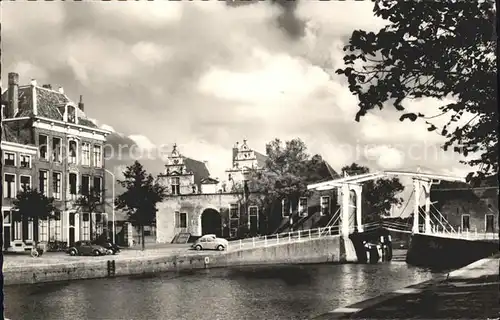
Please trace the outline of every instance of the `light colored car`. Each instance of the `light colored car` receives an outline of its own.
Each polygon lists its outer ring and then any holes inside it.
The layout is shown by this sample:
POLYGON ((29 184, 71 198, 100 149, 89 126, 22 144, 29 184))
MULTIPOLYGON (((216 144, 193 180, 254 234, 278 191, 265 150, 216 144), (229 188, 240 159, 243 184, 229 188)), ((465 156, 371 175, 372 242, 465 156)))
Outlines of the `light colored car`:
POLYGON ((228 247, 228 241, 225 239, 221 238, 217 238, 216 235, 212 234, 208 234, 199 238, 192 246, 195 250, 217 250, 222 251, 227 249, 228 247))

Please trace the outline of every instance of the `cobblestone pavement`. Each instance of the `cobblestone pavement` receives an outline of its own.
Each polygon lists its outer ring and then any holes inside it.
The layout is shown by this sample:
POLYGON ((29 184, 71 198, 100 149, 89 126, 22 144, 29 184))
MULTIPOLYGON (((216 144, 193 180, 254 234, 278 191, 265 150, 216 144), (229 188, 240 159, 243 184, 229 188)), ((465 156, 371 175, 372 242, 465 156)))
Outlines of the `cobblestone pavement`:
POLYGON ((347 316, 343 319, 491 319, 498 318, 500 314, 499 276, 489 276, 487 277, 464 281, 445 282, 432 286, 421 293, 403 295, 379 304, 371 308, 368 308, 351 316, 347 316))
POLYGON ((32 258, 28 253, 14 254, 10 253, 4 254, 3 261, 3 269, 5 270, 15 268, 29 267, 35 265, 62 264, 75 263, 87 261, 99 261, 108 260, 112 257, 115 260, 120 260, 133 258, 161 256, 186 255, 205 255, 221 254, 216 251, 199 251, 189 250, 191 245, 187 244, 177 245, 179 244, 162 247, 147 248, 144 251, 132 249, 125 249, 116 255, 112 256, 100 256, 95 257, 91 256, 70 256, 63 252, 47 252, 38 258, 32 258))

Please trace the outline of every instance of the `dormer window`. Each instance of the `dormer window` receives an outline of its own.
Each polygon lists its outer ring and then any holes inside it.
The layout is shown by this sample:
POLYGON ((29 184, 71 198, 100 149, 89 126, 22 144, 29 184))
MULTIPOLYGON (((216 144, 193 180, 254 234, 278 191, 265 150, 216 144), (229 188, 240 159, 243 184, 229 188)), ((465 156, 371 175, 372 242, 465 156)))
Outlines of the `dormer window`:
POLYGON ((75 123, 76 125, 76 108, 73 106, 67 106, 67 122, 71 123, 75 123))

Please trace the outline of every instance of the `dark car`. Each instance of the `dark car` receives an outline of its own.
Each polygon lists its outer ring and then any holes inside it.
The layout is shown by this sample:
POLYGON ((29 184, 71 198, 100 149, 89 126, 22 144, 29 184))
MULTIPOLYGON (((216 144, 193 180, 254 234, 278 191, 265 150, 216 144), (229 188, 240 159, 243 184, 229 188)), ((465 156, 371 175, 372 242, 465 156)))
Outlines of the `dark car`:
POLYGON ((104 239, 99 239, 92 242, 93 244, 102 246, 103 247, 109 251, 111 251, 113 255, 118 253, 119 251, 120 253, 120 247, 117 245, 108 240, 104 239))
POLYGON ((90 255, 95 256, 106 255, 108 251, 107 249, 102 246, 94 244, 93 244, 89 241, 76 241, 73 247, 68 248, 67 253, 73 256, 80 255, 90 255))

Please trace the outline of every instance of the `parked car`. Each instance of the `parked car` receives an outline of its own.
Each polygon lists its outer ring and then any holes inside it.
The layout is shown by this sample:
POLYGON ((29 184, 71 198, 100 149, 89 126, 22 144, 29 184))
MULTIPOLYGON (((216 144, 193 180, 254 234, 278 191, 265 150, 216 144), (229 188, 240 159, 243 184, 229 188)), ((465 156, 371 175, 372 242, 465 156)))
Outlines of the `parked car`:
POLYGON ((103 247, 108 250, 109 253, 114 255, 120 252, 120 247, 112 242, 105 239, 97 239, 92 242, 93 245, 98 245, 103 247))
POLYGON ((108 250, 102 246, 94 244, 93 244, 89 241, 77 241, 74 245, 67 250, 67 253, 72 256, 81 255, 91 255, 95 256, 106 255, 108 252, 108 250))
POLYGON ((217 250, 222 251, 227 249, 228 247, 228 242, 226 239, 218 238, 213 234, 209 234, 203 236, 196 241, 192 246, 195 250, 217 250))

